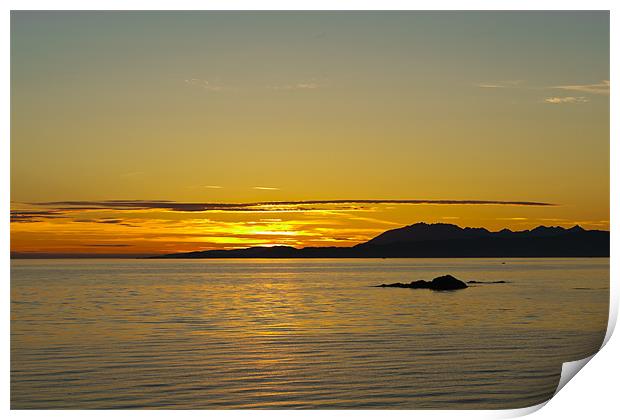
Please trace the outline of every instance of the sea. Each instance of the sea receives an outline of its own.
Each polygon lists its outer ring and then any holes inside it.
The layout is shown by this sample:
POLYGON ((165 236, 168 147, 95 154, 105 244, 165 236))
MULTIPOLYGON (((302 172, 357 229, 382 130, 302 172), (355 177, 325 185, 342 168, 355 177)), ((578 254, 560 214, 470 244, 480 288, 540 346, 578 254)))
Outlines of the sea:
POLYGON ((187 260, 118 259, 11 260, 11 409, 502 409, 527 407, 550 399, 557 387, 563 362, 581 359, 598 351, 606 332, 609 306, 609 259, 603 258, 512 259, 201 259, 187 260), (423 289, 381 288, 375 285, 432 278, 448 273, 464 281, 507 282, 472 284, 467 289, 442 292, 423 289))

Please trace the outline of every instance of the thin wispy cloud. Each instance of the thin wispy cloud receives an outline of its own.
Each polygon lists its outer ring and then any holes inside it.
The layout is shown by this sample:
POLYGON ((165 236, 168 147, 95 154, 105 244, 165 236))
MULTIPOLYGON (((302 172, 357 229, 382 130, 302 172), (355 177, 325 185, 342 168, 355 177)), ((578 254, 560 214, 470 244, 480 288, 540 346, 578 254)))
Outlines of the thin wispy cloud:
POLYGON ((279 190, 281 189, 276 187, 260 186, 254 186, 253 189, 258 190, 279 190))
POLYGON ((294 88, 299 89, 318 89, 321 85, 317 83, 311 82, 307 83, 299 83, 295 85, 294 84, 294 88))
MULTIPOLYGON (((304 81, 290 84, 272 85, 264 87, 263 89, 288 91, 295 90, 312 90, 319 89, 325 85, 316 81, 311 80, 309 81, 304 81)), ((230 86, 225 86, 216 81, 196 78, 192 78, 190 79, 185 79, 184 82, 186 85, 191 86, 212 92, 220 92, 226 90, 232 90, 230 86)), ((248 87, 248 89, 262 89, 259 87, 248 87)))
POLYGON ((73 219, 72 221, 75 223, 91 223, 108 224, 124 226, 129 227, 137 227, 121 219, 101 218, 103 219, 86 219, 80 218, 82 219, 73 219))
POLYGON ((109 247, 113 248, 122 247, 128 247, 133 246, 130 244, 85 244, 82 246, 91 247, 109 247))
MULTIPOLYGON (((290 91, 295 90, 313 90, 322 88, 325 84, 314 80, 307 80, 294 83, 270 85, 268 86, 247 86, 247 90, 259 90, 263 89, 272 90, 290 91)), ((238 90, 240 87, 225 86, 216 81, 197 78, 184 79, 184 82, 188 86, 190 86, 204 90, 213 92, 217 92, 234 90, 238 90)))
POLYGON ((506 81, 501 81, 486 83, 478 83, 476 86, 480 88, 493 89, 509 88, 513 88, 518 86, 523 82, 520 80, 504 80, 506 81))
MULTIPOLYGON (((521 80, 508 80, 504 81, 484 83, 478 83, 476 87, 487 89, 496 89, 515 88, 535 90, 559 90, 584 93, 595 95, 609 95, 610 89, 610 84, 609 80, 603 80, 598 83, 549 86, 524 86, 521 80)), ((586 96, 578 96, 550 96, 543 99, 543 103, 554 104, 577 104, 590 102, 590 98, 586 96)))
MULTIPOLYGON (((156 210, 186 212, 302 212, 318 211, 323 212, 332 210, 349 211, 358 211, 372 209, 374 205, 486 205, 509 206, 555 206, 556 204, 546 202, 524 201, 468 200, 429 200, 407 199, 382 200, 374 199, 341 199, 339 200, 310 200, 288 201, 268 201, 237 203, 226 203, 220 202, 206 203, 180 202, 159 200, 155 201, 143 200, 116 200, 94 201, 65 201, 30 203, 49 209, 43 211, 43 218, 50 217, 61 217, 77 210, 156 210)), ((19 219, 21 212, 16 211, 15 216, 19 219)), ((37 221, 37 215, 27 221, 37 221)), ((102 223, 118 223, 108 221, 102 223)))
POLYGON ((186 188, 199 189, 222 189, 225 187, 218 185, 191 185, 186 187, 186 188))
POLYGON ((550 87, 550 89, 556 89, 572 91, 581 92, 592 94, 609 95, 610 91, 610 80, 604 80, 599 83, 587 84, 566 85, 554 86, 550 87))
POLYGON ((267 88, 273 90, 310 90, 322 88, 322 84, 314 81, 307 81, 305 82, 301 82, 293 84, 277 85, 268 86, 267 88))
POLYGON ((62 218, 66 216, 61 211, 57 210, 12 210, 10 216, 10 221, 13 223, 23 223, 38 222, 43 221, 49 219, 53 219, 62 218))
POLYGON ((553 104, 574 104, 585 103, 589 102, 589 98, 581 96, 579 97, 568 96, 566 97, 549 97, 544 99, 545 104, 546 103, 553 104))
POLYGON ((195 78, 185 79, 185 84, 190 86, 194 86, 198 87, 207 91, 211 91, 215 92, 224 90, 225 88, 217 83, 208 80, 195 78))

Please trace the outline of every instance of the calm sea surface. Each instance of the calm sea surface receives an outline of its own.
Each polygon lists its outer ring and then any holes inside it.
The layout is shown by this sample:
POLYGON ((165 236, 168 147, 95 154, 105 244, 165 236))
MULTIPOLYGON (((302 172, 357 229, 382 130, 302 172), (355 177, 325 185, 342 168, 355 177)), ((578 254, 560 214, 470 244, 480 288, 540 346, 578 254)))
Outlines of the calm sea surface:
POLYGON ((559 379, 562 362, 587 357, 599 348, 605 333, 608 311, 609 259, 444 259, 306 260, 13 260, 11 264, 11 405, 13 409, 69 408, 169 408, 173 409, 262 408, 519 408, 542 402, 552 396, 559 379), (494 281, 505 280, 508 284, 485 284, 454 292, 368 287, 376 284, 427 279, 448 273, 464 280, 494 281))

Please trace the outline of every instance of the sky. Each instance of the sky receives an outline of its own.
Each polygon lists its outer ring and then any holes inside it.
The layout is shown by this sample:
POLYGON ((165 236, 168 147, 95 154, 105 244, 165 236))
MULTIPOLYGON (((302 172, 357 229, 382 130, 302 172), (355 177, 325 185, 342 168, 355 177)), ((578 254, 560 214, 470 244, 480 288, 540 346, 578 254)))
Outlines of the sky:
POLYGON ((11 251, 16 254, 64 254, 140 255, 261 245, 351 246, 389 229, 418 222, 451 223, 463 226, 521 230, 541 225, 609 229, 609 12, 111 12, 17 11, 11 17, 11 251))

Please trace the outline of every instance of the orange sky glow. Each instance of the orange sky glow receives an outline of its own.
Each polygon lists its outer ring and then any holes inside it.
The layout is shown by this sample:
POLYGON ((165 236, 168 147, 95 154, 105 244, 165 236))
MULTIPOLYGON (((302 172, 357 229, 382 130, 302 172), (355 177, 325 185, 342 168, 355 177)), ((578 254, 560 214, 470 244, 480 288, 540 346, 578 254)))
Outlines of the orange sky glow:
POLYGON ((462 226, 520 230, 546 225, 609 229, 609 14, 605 12, 387 12, 144 12, 15 12, 11 14, 11 250, 13 254, 144 255, 253 246, 352 246, 389 229, 417 223, 452 223, 462 226))

